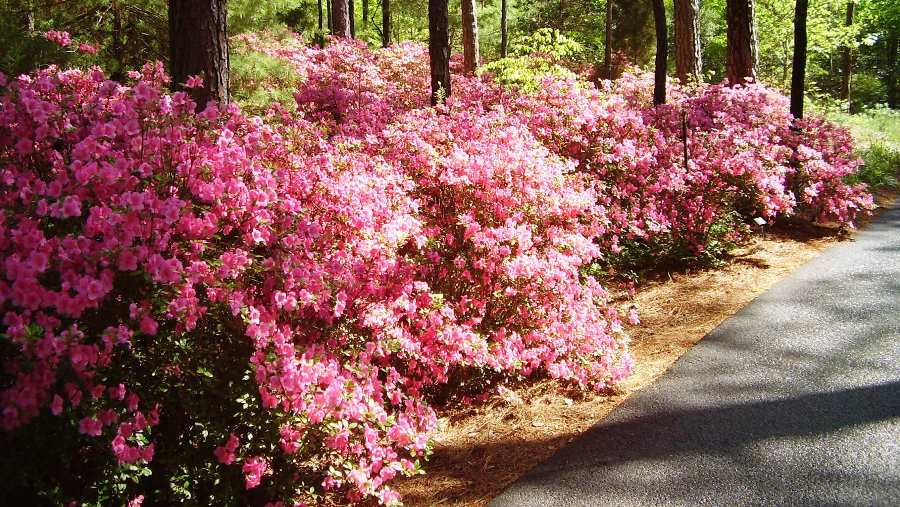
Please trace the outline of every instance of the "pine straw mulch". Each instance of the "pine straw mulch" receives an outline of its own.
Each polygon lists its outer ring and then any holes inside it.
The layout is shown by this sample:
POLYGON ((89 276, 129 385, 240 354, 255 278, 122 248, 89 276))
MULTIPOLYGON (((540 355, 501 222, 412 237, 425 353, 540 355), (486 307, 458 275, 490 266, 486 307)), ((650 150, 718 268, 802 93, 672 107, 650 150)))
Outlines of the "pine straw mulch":
MULTIPOLYGON (((476 406, 439 409, 440 427, 435 438, 434 453, 425 467, 427 474, 399 481, 396 485, 408 506, 452 505, 457 506, 482 506, 522 475, 602 419, 631 394, 653 382, 679 358, 719 324, 766 290, 833 244, 848 238, 830 229, 811 226, 775 228, 751 239, 749 243, 734 252, 722 268, 658 273, 639 288, 633 299, 618 301, 625 306, 636 304, 642 323, 630 329, 631 348, 636 364, 634 374, 614 392, 602 394, 589 393, 549 380, 525 382, 476 406)), ((896 197, 896 193, 884 193, 877 198, 880 205, 885 206, 896 197)))

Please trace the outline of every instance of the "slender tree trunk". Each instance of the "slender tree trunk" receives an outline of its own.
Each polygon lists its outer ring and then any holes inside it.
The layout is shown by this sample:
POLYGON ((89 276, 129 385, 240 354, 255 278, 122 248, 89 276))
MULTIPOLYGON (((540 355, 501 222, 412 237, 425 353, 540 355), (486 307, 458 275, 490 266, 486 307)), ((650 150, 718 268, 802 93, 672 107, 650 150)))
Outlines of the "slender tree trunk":
POLYGON ((614 0, 606 0, 605 24, 604 43, 604 67, 603 78, 608 79, 613 79, 612 58, 612 36, 614 17, 613 18, 614 0))
POLYGON ((355 14, 355 0, 348 0, 348 11, 349 23, 350 37, 356 39, 355 14))
POLYGON ((653 0, 654 16, 656 32, 656 45, 655 68, 654 91, 654 105, 666 104, 666 76, 668 53, 668 48, 666 18, 664 0, 653 0))
POLYGON ((323 0, 318 0, 318 33, 316 37, 319 43, 320 47, 324 48, 324 25, 323 0))
POLYGON ((367 0, 362 0, 363 16, 363 27, 364 29, 368 27, 369 15, 369 1, 367 0))
POLYGON ((332 4, 332 0, 326 0, 326 9, 327 17, 328 33, 333 33, 333 26, 332 11, 333 9, 332 4))
POLYGON ((754 0, 726 0, 727 42, 727 57, 726 68, 729 83, 733 85, 742 83, 749 78, 755 80, 758 70, 758 43, 754 9, 754 0))
POLYGON ((797 119, 803 119, 803 112, 805 89, 805 77, 807 58, 807 22, 808 0, 796 0, 794 24, 794 45, 793 70, 791 88, 791 114, 797 119))
POLYGON ((702 80, 702 52, 699 25, 699 0, 674 0, 674 29, 676 41, 675 45, 676 53, 676 75, 682 83, 702 80))
POLYGON ((429 30, 429 49, 431 76, 431 105, 437 105, 441 99, 441 95, 445 98, 451 96, 451 86, 449 62, 450 57, 448 0, 429 0, 428 8, 429 30))
POLYGON ((898 74, 900 70, 897 65, 900 64, 900 55, 898 55, 898 46, 900 46, 900 35, 896 26, 888 35, 887 48, 888 62, 889 70, 887 76, 887 86, 888 104, 891 109, 900 109, 900 103, 898 103, 897 84, 898 74))
MULTIPOLYGON (((852 55, 851 48, 849 45, 842 48, 842 79, 839 97, 843 100, 849 100, 850 96, 850 90, 852 67, 852 55)), ((854 23, 855 6, 855 2, 851 0, 847 4, 846 13, 845 26, 850 27, 854 23)), ((848 109, 851 109, 848 103, 848 109)))
POLYGON ((229 95, 229 64, 227 26, 227 0, 168 0, 170 38, 170 58, 173 89, 182 89, 189 76, 198 75, 203 77, 204 83, 201 87, 186 90, 197 103, 198 109, 203 109, 209 100, 227 103, 229 95))
POLYGON ((388 47, 391 43, 391 15, 390 0, 382 0, 382 43, 383 47, 388 47))
POLYGON ((480 58, 480 47, 477 18, 477 9, 475 0, 461 0, 462 22, 462 33, 464 56, 464 68, 466 73, 474 74, 479 64, 480 58))
POLYGON ((508 46, 509 42, 508 37, 508 0, 501 0, 501 30, 500 53, 501 58, 507 57, 508 53, 508 46))
POLYGON ((331 0, 332 8, 331 23, 332 21, 331 32, 332 36, 347 38, 351 37, 350 27, 349 4, 349 0, 331 0))

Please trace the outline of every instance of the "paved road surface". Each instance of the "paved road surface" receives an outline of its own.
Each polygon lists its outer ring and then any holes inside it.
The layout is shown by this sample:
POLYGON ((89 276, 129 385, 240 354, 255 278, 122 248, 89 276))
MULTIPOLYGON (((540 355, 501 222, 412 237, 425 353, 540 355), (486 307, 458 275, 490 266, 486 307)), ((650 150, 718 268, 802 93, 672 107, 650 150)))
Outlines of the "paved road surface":
POLYGON ((519 480, 490 505, 495 506, 713 505, 871 505, 900 506, 900 206, 895 205, 858 235, 855 240, 831 248, 718 327, 657 382, 627 400, 604 421, 519 480))

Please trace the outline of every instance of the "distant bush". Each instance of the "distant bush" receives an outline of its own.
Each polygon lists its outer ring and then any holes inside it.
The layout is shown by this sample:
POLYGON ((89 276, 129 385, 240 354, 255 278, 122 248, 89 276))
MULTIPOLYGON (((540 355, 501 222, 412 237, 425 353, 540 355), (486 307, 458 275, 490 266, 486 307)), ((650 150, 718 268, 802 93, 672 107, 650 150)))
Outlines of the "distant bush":
POLYGON ((894 149, 885 143, 875 141, 859 153, 863 157, 864 163, 859 170, 847 179, 852 183, 861 182, 867 184, 871 189, 890 188, 897 188, 900 184, 900 151, 894 149))

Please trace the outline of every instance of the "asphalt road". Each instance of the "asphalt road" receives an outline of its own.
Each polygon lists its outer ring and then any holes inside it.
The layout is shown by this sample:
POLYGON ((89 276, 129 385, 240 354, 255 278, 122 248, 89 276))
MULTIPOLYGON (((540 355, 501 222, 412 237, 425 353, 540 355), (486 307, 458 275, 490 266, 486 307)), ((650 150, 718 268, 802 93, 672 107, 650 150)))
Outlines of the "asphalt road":
POLYGON ((492 502, 491 506, 718 505, 871 505, 900 506, 900 207, 895 205, 850 241, 831 248, 726 321, 680 359, 660 380, 627 400, 606 419, 525 476, 492 502))

